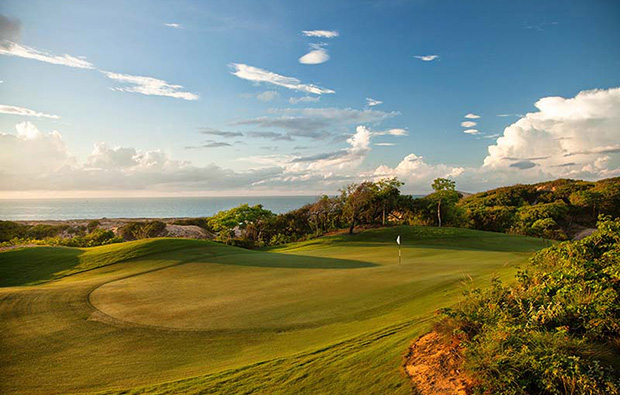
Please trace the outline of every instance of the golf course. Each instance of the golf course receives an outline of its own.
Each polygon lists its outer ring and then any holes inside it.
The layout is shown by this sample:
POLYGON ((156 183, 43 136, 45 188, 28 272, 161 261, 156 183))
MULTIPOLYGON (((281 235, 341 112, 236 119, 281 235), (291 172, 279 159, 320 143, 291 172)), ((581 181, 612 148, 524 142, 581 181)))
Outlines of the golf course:
POLYGON ((532 254, 545 246, 542 239, 465 229, 403 226, 362 231, 355 235, 337 234, 260 250, 249 250, 204 240, 154 238, 87 248, 55 247, 25 247, 0 252, 0 394, 115 393, 192 393, 215 394, 273 393, 410 394, 413 388, 402 368, 403 356, 413 340, 430 329, 437 309, 455 304, 467 286, 486 286, 494 275, 510 282, 518 267, 524 265, 532 254), (400 234, 402 259, 399 264, 397 238, 400 234))

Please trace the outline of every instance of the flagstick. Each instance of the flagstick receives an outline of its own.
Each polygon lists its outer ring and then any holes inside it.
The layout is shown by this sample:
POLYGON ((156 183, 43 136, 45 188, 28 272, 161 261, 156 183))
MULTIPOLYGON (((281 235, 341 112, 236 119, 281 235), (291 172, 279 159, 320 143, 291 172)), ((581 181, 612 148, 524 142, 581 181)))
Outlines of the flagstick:
POLYGON ((401 252, 400 243, 399 246, 399 265, 401 262, 401 252))

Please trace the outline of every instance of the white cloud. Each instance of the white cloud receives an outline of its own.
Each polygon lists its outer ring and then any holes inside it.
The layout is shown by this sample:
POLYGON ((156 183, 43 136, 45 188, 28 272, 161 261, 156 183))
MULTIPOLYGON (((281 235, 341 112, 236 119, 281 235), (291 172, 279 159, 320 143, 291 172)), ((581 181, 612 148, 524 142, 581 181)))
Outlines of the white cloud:
MULTIPOLYGON (((394 165, 383 164, 369 171, 362 171, 374 145, 385 146, 393 142, 373 142, 377 135, 401 136, 407 132, 403 129, 373 130, 362 124, 379 122, 395 114, 380 111, 327 108, 278 109, 271 112, 277 116, 244 121, 247 125, 283 129, 283 132, 262 131, 252 136, 274 140, 282 140, 294 135, 312 136, 323 131, 330 136, 358 120, 354 135, 347 136, 346 147, 307 155, 270 153, 266 155, 243 159, 253 170, 237 172, 214 165, 198 166, 172 158, 160 150, 145 151, 130 147, 111 147, 103 143, 98 143, 87 160, 80 163, 69 153, 59 132, 41 133, 30 121, 17 124, 17 134, 0 134, 0 191, 59 190, 114 190, 177 191, 181 192, 226 190, 283 191, 333 192, 346 183, 375 178, 395 176, 406 182, 404 191, 416 193, 429 191, 432 180, 438 177, 448 177, 457 181, 457 189, 467 191, 477 191, 503 185, 535 182, 557 178, 598 179, 620 175, 620 87, 606 90, 585 91, 572 98, 550 97, 540 99, 536 104, 538 111, 526 115, 506 128, 501 136, 488 147, 488 153, 482 166, 465 168, 454 164, 436 163, 413 152, 394 165)), ((218 135, 225 133, 210 129, 206 131, 218 135)), ((479 138, 492 138, 486 134, 479 138)))
POLYGON ((47 118, 54 119, 58 119, 61 118, 57 115, 48 114, 35 111, 30 109, 14 106, 4 105, 0 105, 0 113, 13 115, 26 116, 47 118))
POLYGON ((488 148, 489 153, 484 160, 484 168, 498 170, 516 167, 535 176, 541 173, 550 178, 560 177, 583 178, 598 178, 620 173, 620 169, 608 168, 609 162, 600 160, 603 156, 620 154, 620 87, 606 90, 583 91, 573 98, 551 97, 542 98, 536 102, 537 112, 529 113, 505 129, 502 136, 497 139, 496 143, 488 148), (529 160, 537 166, 525 166, 529 160), (592 166, 597 160, 601 167, 592 166), (515 162, 522 165, 515 166, 515 162))
POLYGON ((393 143, 387 143, 383 142, 385 143, 376 143, 373 145, 378 146, 394 146, 397 144, 393 143))
POLYGON ((465 122, 461 122, 461 126, 468 128, 471 128, 477 125, 477 123, 472 121, 463 121, 465 122))
POLYGON ((376 100, 368 97, 367 99, 366 97, 367 106, 372 107, 382 104, 383 104, 383 101, 376 100))
POLYGON ((307 31, 302 31, 302 34, 309 37, 333 38, 337 37, 339 36, 339 32, 335 31, 319 30, 309 30, 311 31, 305 30, 307 31))
POLYGON ((320 100, 320 96, 312 97, 314 96, 306 96, 302 97, 296 98, 293 97, 289 98, 289 103, 291 104, 304 103, 319 102, 320 100))
POLYGON ((58 172, 71 168, 75 162, 75 158, 68 153, 66 146, 59 132, 43 133, 38 130, 35 125, 30 122, 22 122, 16 125, 16 134, 0 133, 0 177, 3 181, 0 185, 0 189, 7 190, 18 190, 31 189, 39 185, 49 185, 48 179, 58 172))
POLYGON ((504 130, 503 135, 487 135, 482 138, 497 138, 496 143, 488 147, 489 152, 482 166, 466 168, 444 164, 431 165, 415 154, 410 154, 394 168, 384 165, 364 175, 378 177, 395 176, 406 182, 405 190, 420 192, 429 190, 430 181, 437 177, 448 177, 456 180, 459 190, 478 191, 500 186, 518 183, 530 183, 559 178, 571 178, 592 180, 620 176, 619 163, 620 155, 620 87, 606 90, 583 91, 573 98, 549 97, 541 99, 535 104, 539 111, 527 114, 504 130))
POLYGON ((34 48, 15 43, 9 42, 4 45, 0 45, 0 55, 12 56, 36 60, 48 63, 76 68, 89 69, 94 69, 93 64, 81 57, 75 57, 67 54, 61 55, 56 55, 38 50, 34 48))
POLYGON ((145 151, 130 147, 111 147, 104 143, 97 143, 87 160, 82 163, 78 162, 69 152, 60 133, 56 131, 49 133, 40 132, 31 122, 23 122, 16 126, 17 134, 0 133, 0 175, 3 181, 0 185, 0 191, 87 191, 93 193, 100 191, 167 191, 174 190, 210 192, 214 191, 248 189, 256 182, 273 177, 282 173, 282 169, 273 166, 257 170, 238 172, 221 168, 215 165, 195 166, 185 161, 174 160, 161 150, 145 151))
POLYGON ((312 50, 306 54, 299 58, 299 63, 304 64, 321 64, 327 62, 330 58, 328 51, 324 47, 320 46, 312 45, 313 50, 312 50))
POLYGON ((437 55, 415 55, 414 57, 420 60, 427 62, 433 61, 439 58, 439 56, 437 55))
POLYGON ((279 97, 279 93, 276 91, 264 91, 256 96, 258 100, 265 102, 268 102, 273 100, 279 97))
POLYGON ((145 95, 165 96, 187 100, 199 100, 199 95, 189 92, 182 91, 183 86, 171 84, 163 80, 150 77, 129 75, 104 71, 100 71, 109 78, 123 83, 133 85, 125 88, 111 88, 116 91, 139 93, 145 95))
POLYGON ((176 23, 164 23, 164 27, 165 26, 177 29, 182 29, 182 26, 180 24, 176 23))
POLYGON ((304 84, 296 78, 283 76, 269 71, 243 64, 238 64, 234 63, 230 65, 232 70, 232 74, 242 79, 258 83, 268 83, 294 90, 319 95, 324 94, 335 93, 335 91, 310 84, 304 84))
POLYGON ((448 166, 443 164, 433 165, 426 163, 423 158, 412 153, 408 155, 394 168, 384 165, 378 167, 373 171, 365 174, 366 176, 377 179, 387 177, 397 177, 406 183, 409 190, 423 190, 428 189, 433 179, 440 177, 456 178, 465 172, 465 168, 448 166))
POLYGON ((466 129, 468 130, 464 130, 463 133, 472 135, 476 135, 480 134, 480 131, 476 129, 466 129))
POLYGON ((471 119, 476 119, 480 118, 480 116, 472 113, 469 113, 465 115, 464 118, 471 119))

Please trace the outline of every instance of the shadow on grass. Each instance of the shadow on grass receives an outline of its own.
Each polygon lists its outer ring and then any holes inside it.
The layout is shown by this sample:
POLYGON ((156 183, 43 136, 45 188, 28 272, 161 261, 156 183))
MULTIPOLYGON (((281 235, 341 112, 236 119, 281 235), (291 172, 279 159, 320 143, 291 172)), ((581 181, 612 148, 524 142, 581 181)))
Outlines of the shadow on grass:
POLYGON ((192 254, 183 257, 183 263, 214 263, 241 266, 263 267, 276 268, 311 269, 341 269, 364 268, 380 266, 374 263, 361 261, 336 258, 328 258, 288 254, 280 254, 258 251, 244 250, 244 252, 239 253, 216 255, 200 255, 197 250, 192 254))
POLYGON ((58 247, 37 247, 29 248, 17 249, 0 253, 0 287, 6 287, 33 284, 53 279, 56 273, 67 270, 71 270, 80 264, 80 260, 79 256, 84 253, 81 249, 58 247))

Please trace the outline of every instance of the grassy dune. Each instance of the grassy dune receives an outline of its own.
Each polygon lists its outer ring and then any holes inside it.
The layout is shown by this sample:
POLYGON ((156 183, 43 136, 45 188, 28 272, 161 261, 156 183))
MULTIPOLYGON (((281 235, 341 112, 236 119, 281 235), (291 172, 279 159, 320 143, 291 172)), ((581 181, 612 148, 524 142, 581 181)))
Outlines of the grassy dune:
POLYGON ((36 247, 0 253, 0 335, 2 354, 0 361, 0 393, 50 393, 114 391, 161 393, 250 393, 254 391, 276 393, 410 393, 411 389, 399 366, 410 340, 427 328, 434 309, 451 304, 461 293, 460 282, 465 278, 480 282, 495 274, 507 278, 542 244, 541 240, 468 230, 401 227, 317 239, 264 251, 250 251, 199 240, 156 239, 85 249, 36 247), (403 240, 403 262, 398 265, 395 238, 400 233, 403 240))

